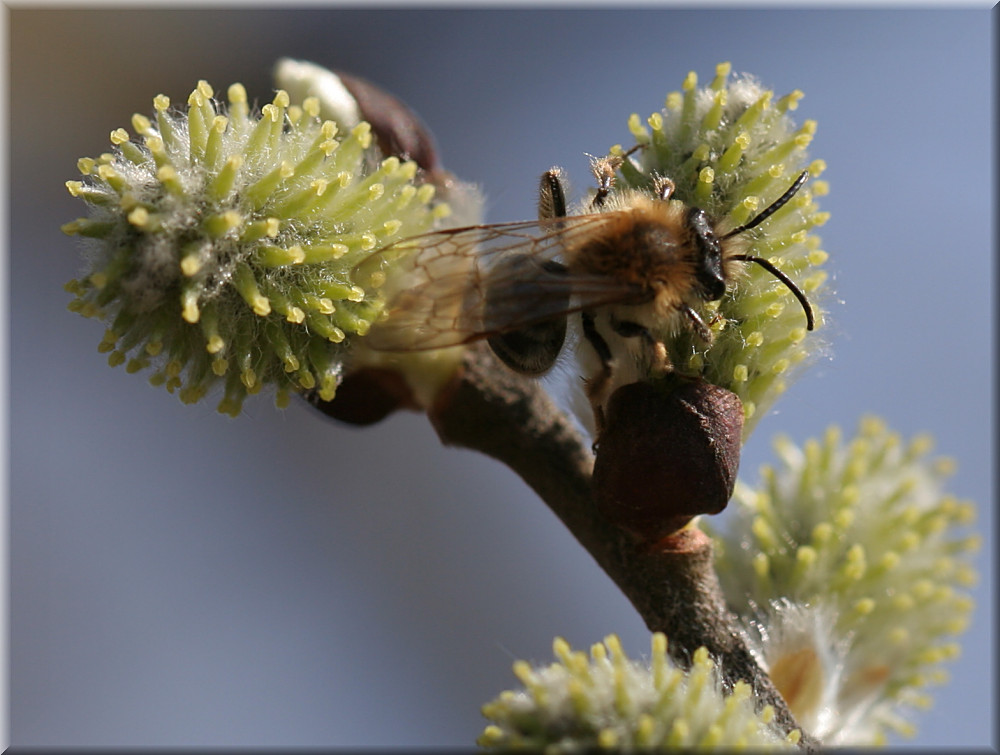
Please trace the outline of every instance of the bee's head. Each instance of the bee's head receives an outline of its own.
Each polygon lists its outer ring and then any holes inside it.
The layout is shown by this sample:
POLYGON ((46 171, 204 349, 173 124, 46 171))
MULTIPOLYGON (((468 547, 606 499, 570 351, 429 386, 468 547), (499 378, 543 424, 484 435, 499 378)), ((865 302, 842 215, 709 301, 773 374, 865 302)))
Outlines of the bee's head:
MULTIPOLYGON (((803 171, 792 185, 783 195, 748 222, 729 231, 720 237, 716 235, 713 226, 706 213, 701 209, 692 207, 688 212, 685 222, 696 251, 695 276, 706 301, 715 301, 722 298, 726 290, 726 278, 723 266, 723 243, 760 224, 790 200, 808 178, 808 171, 803 171)), ((730 250, 726 255, 727 260, 740 260, 756 263, 773 275, 790 290, 800 303, 806 316, 808 330, 814 330, 815 324, 812 308, 804 294, 792 280, 767 259, 730 250)))

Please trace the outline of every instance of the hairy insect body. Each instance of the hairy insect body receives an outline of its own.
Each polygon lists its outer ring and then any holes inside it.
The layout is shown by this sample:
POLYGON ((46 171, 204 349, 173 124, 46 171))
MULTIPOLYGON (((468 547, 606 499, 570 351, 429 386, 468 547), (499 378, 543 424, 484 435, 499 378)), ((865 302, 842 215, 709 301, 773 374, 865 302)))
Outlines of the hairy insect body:
POLYGON ((727 264, 728 272, 723 271, 721 246, 706 252, 689 223, 689 208, 676 201, 654 199, 638 194, 629 198, 630 206, 626 209, 614 211, 612 219, 601 231, 585 241, 572 254, 571 268, 586 274, 608 276, 636 289, 636 300, 630 304, 649 304, 654 316, 662 323, 677 314, 683 305, 694 306, 722 297, 734 263, 727 264))
POLYGON ((808 176, 803 172, 784 195, 749 222, 722 234, 704 210, 670 199, 675 185, 668 179, 656 179, 651 193, 633 190, 612 194, 614 173, 625 156, 595 159, 591 167, 599 186, 587 213, 569 216, 560 170, 551 168, 540 179, 538 221, 476 226, 433 232, 381 249, 354 270, 360 285, 381 285, 390 263, 397 268, 394 287, 384 289, 389 315, 365 339, 375 349, 404 351, 441 348, 486 339, 499 359, 517 372, 541 376, 553 366, 567 338, 569 319, 579 331, 578 347, 585 387, 600 435, 607 401, 617 387, 673 370, 664 340, 686 328, 708 346, 713 332, 698 313, 704 303, 722 298, 746 261, 759 264, 786 285, 801 303, 811 331, 814 317, 807 299, 791 280, 767 260, 745 254, 742 233, 764 221, 791 198, 808 176))
POLYGON ((603 406, 618 387, 672 370, 663 339, 692 327, 703 341, 710 343, 712 333, 695 311, 707 301, 720 299, 740 265, 730 258, 740 240, 719 241, 702 211, 679 202, 630 191, 608 206, 609 222, 568 254, 571 275, 607 277, 633 289, 634 294, 621 302, 580 312, 582 339, 578 354, 585 367, 587 393, 600 426, 603 421, 603 406))

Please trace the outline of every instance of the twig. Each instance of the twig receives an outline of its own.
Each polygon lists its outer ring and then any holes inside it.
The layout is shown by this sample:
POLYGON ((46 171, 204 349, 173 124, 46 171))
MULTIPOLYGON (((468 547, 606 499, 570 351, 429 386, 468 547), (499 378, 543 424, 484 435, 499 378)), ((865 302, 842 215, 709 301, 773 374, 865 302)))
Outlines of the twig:
MULTIPOLYGON (((506 464, 530 485, 631 601, 651 631, 662 632, 668 637, 670 653, 679 664, 688 665, 694 650, 704 645, 717 661, 724 685, 730 688, 740 679, 751 686, 760 705, 770 704, 775 709, 775 721, 786 733, 800 728, 767 674, 759 667, 743 641, 733 615, 727 610, 713 566, 711 540, 697 528, 685 528, 652 544, 622 529, 602 514, 591 485, 594 460, 590 445, 564 413, 557 407, 537 381, 524 378, 503 367, 483 343, 468 349, 462 368, 427 413, 443 444, 480 451, 506 464)), ((803 731, 800 743, 807 750, 818 749, 818 742, 803 731)), ((311 404, 336 417, 331 404, 310 396, 311 404)))
MULTIPOLYGON (((501 461, 521 476, 554 512, 632 602, 650 630, 666 634, 672 654, 681 663, 689 662, 691 652, 704 645, 718 662, 725 685, 730 686, 740 679, 750 684, 760 702, 774 706, 777 723, 787 732, 800 728, 767 674, 758 666, 740 636, 732 614, 727 610, 713 566, 711 540, 696 528, 685 529, 651 546, 608 521, 599 510, 591 484, 593 457, 588 443, 536 382, 504 369, 484 345, 469 350, 463 369, 428 414, 443 443, 477 450, 501 461)), ((807 750, 818 747, 817 741, 803 732, 801 743, 807 750)))

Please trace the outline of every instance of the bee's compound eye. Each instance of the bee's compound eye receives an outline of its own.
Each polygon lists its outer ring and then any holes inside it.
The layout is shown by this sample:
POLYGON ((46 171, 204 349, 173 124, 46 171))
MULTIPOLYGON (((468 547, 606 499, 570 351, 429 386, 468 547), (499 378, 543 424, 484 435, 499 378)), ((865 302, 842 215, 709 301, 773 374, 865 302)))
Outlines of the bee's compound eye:
POLYGON ((743 414, 742 402, 734 393, 700 379, 683 382, 672 391, 650 383, 631 383, 613 393, 606 407, 606 423, 599 439, 593 475, 597 503, 606 518, 650 544, 680 529, 696 515, 722 512, 733 493, 739 464, 743 414))
POLYGON ((707 301, 719 300, 725 294, 726 284, 722 268, 722 251, 720 242, 715 233, 710 220, 703 210, 693 207, 687 217, 688 230, 692 235, 697 252, 697 260, 696 277, 707 301))

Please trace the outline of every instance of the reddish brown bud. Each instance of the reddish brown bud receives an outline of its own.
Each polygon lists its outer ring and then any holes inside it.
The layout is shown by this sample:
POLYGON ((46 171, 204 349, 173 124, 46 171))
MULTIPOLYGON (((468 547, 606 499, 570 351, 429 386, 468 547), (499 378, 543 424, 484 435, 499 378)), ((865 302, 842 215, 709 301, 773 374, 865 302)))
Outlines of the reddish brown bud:
POLYGON ((325 401, 314 391, 304 394, 307 401, 325 414, 338 420, 355 425, 368 425, 377 423, 397 409, 419 409, 412 392, 404 377, 398 371, 382 368, 363 368, 350 373, 342 381, 333 400, 325 401))
POLYGON ((385 155, 414 160, 426 173, 435 174, 440 168, 433 140, 428 130, 413 110, 400 100, 365 79, 337 71, 336 74, 357 103, 362 118, 370 124, 380 149, 385 155))
POLYGON ((739 463, 743 413, 742 403, 734 393, 701 380, 683 381, 672 391, 647 383, 636 383, 623 386, 611 396, 606 409, 606 424, 599 440, 593 475, 596 499, 601 511, 609 520, 645 541, 653 542, 681 528, 697 515, 718 513, 724 509, 733 492, 739 463))

